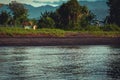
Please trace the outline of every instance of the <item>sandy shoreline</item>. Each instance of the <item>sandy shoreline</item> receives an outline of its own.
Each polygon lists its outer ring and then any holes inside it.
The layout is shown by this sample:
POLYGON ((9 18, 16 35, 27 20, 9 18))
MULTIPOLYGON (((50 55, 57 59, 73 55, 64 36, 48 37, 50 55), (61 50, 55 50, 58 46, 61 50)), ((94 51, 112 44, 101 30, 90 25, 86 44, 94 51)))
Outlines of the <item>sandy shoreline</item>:
POLYGON ((110 37, 0 37, 0 46, 59 46, 74 45, 120 45, 120 37, 112 37, 114 38, 110 37))

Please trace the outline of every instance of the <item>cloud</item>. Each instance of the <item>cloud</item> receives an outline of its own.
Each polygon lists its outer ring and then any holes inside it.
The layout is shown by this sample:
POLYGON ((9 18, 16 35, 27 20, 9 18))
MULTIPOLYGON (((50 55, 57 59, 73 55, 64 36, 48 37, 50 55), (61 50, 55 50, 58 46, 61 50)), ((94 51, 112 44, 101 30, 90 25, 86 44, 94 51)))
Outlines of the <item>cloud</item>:
MULTIPOLYGON (((57 6, 63 3, 64 2, 69 1, 67 0, 14 0, 21 3, 22 3, 31 5, 36 7, 44 5, 48 5, 57 6)), ((15 1, 13 0, 0 0, 0 3, 8 4, 12 1, 15 1)), ((104 0, 77 0, 80 1, 106 1, 104 0)))
MULTIPOLYGON (((37 5, 36 6, 39 4, 40 5, 48 5, 57 6, 63 3, 69 1, 67 0, 34 0, 32 2, 37 5)), ((80 1, 106 1, 104 0, 77 0, 80 1)))
POLYGON ((57 6, 63 3, 64 2, 66 2, 66 0, 51 0, 53 1, 47 0, 44 1, 40 0, 42 1, 36 0, 34 0, 33 3, 39 4, 50 5, 57 6))

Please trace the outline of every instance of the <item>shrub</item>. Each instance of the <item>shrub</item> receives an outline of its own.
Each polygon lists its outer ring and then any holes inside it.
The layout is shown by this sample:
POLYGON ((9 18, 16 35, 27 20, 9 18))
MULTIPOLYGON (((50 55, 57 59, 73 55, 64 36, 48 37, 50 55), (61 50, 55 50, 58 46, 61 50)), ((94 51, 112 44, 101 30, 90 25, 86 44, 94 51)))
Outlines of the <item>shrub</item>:
POLYGON ((45 17, 41 18, 38 24, 40 28, 54 28, 55 24, 55 21, 50 17, 45 17))
POLYGON ((120 29, 117 25, 113 24, 109 24, 105 25, 102 29, 105 31, 120 31, 120 29))
POLYGON ((85 29, 85 30, 90 31, 101 31, 100 27, 98 26, 87 26, 85 29))

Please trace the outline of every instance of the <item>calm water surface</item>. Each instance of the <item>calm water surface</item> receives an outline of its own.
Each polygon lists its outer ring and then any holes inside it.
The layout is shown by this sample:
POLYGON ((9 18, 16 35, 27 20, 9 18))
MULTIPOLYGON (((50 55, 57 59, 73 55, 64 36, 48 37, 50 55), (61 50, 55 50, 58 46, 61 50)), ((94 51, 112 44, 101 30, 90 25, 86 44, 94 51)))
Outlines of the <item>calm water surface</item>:
POLYGON ((120 80, 120 46, 58 46, 46 46, 42 47, 0 47, 0 80, 120 80))

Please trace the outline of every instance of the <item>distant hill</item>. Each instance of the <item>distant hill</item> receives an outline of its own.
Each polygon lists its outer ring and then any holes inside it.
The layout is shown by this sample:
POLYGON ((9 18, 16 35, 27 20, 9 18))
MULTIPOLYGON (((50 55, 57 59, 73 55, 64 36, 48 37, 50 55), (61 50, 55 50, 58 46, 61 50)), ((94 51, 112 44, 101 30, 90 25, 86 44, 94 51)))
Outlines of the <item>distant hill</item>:
MULTIPOLYGON (((105 1, 96 1, 92 2, 86 1, 82 1, 78 2, 82 5, 84 5, 88 6, 89 10, 91 10, 91 12, 93 12, 97 17, 97 19, 102 20, 106 17, 105 16, 109 15, 108 14, 108 8, 105 1)), ((30 5, 24 4, 24 6, 28 9, 29 13, 29 18, 35 18, 39 19, 39 18, 42 12, 43 13, 46 11, 54 11, 60 6, 54 7, 49 5, 37 7, 34 7, 30 5)), ((3 5, 0 9, 0 11, 5 10, 9 11, 7 12, 11 11, 9 10, 7 5, 3 5)))
POLYGON ((56 9, 57 8, 49 5, 37 7, 34 7, 30 5, 26 5, 24 6, 28 9, 29 13, 29 18, 39 18, 42 12, 43 13, 46 11, 55 11, 56 9))

